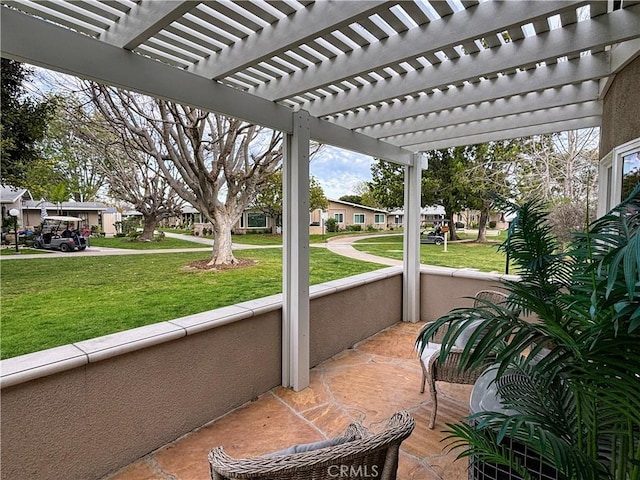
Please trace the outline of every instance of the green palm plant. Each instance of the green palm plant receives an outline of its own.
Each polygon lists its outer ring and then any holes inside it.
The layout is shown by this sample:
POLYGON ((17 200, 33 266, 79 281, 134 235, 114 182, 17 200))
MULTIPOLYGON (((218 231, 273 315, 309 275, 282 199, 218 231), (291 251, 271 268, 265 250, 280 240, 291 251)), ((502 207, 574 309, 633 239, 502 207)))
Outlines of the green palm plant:
POLYGON ((501 412, 482 411, 472 415, 459 424, 448 424, 448 438, 450 447, 462 447, 459 456, 509 466, 524 479, 533 477, 507 445, 512 440, 539 454, 545 464, 556 470, 560 479, 575 480, 607 479, 640 480, 640 235, 640 185, 626 200, 575 237, 564 252, 554 237, 543 205, 536 201, 510 207, 517 215, 511 226, 510 239, 500 246, 519 268, 520 281, 506 281, 503 286, 510 292, 507 305, 484 304, 479 307, 455 309, 432 324, 415 342, 421 350, 440 327, 448 325, 448 333, 443 340, 440 359, 444 360, 463 328, 477 325, 463 352, 461 369, 477 368, 495 355, 497 389, 503 408, 501 412))

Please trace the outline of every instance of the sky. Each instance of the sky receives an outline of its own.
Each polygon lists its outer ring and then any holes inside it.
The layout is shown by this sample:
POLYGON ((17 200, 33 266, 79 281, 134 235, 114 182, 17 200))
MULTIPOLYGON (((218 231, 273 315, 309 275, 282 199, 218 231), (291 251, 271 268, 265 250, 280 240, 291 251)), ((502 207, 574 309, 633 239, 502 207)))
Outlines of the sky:
POLYGON ((373 161, 373 157, 360 154, 330 146, 324 146, 321 151, 312 157, 310 164, 310 174, 318 180, 322 187, 325 195, 329 199, 337 199, 344 195, 355 194, 355 187, 362 182, 371 180, 371 172, 370 168, 373 161))

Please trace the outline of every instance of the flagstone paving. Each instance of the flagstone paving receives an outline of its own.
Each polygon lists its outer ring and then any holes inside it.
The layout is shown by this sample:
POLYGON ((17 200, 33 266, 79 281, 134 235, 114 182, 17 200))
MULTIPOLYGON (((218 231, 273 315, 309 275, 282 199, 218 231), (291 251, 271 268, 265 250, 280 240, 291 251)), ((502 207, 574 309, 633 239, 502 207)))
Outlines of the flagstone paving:
POLYGON ((221 445, 229 455, 236 457, 255 456, 285 448, 293 444, 313 442, 341 434, 350 422, 359 421, 371 429, 381 428, 385 420, 398 410, 408 410, 416 420, 416 428, 410 437, 402 443, 398 474, 398 480, 462 480, 467 478, 467 460, 455 460, 455 453, 448 452, 442 431, 446 422, 454 422, 467 415, 471 386, 438 383, 439 393, 438 421, 434 430, 427 428, 432 403, 428 393, 420 394, 421 370, 412 344, 422 324, 399 323, 365 340, 312 369, 310 387, 298 392, 279 386, 249 403, 148 455, 103 480, 203 480, 210 478, 207 454, 213 447, 221 445))

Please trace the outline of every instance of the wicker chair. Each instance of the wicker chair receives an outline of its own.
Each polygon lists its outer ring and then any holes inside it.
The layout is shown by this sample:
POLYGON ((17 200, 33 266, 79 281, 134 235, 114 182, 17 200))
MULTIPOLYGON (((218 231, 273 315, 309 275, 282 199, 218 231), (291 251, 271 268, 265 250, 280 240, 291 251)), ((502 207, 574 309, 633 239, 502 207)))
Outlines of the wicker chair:
POLYGON ((307 452, 273 456, 264 456, 241 459, 234 459, 225 454, 222 447, 214 448, 208 455, 212 480, 240 479, 287 480, 334 480, 338 477, 359 478, 375 477, 380 480, 395 480, 396 476, 400 444, 411 434, 415 425, 414 419, 405 411, 394 414, 389 420, 386 428, 379 433, 370 434, 362 427, 356 424, 351 425, 345 434, 356 439, 341 444, 307 452))
MULTIPOLYGON (((463 348, 452 347, 444 363, 439 362, 440 345, 447 329, 446 325, 440 327, 419 358, 422 369, 421 393, 424 393, 426 380, 428 380, 433 406, 430 419, 429 428, 433 430, 435 426, 437 411, 437 398, 436 381, 460 384, 474 384, 487 366, 484 366, 474 370, 463 370, 459 368, 463 348)), ((488 290, 478 291, 474 298, 474 308, 490 302, 496 304, 504 303, 508 297, 504 293, 488 290)), ((433 323, 429 322, 423 327, 420 334, 433 323)), ((487 365, 491 363, 488 359, 487 365)))

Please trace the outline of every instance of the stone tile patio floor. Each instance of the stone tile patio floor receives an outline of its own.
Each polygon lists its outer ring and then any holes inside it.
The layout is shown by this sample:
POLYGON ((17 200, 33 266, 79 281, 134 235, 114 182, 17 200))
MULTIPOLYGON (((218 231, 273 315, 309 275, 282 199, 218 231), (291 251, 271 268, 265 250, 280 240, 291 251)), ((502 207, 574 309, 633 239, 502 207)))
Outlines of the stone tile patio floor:
POLYGON ((205 480, 209 478, 208 451, 221 444, 229 455, 239 457, 260 455, 299 443, 313 442, 341 434, 350 422, 358 420, 373 430, 380 428, 395 411, 407 409, 416 420, 416 427, 411 436, 402 443, 398 474, 398 480, 462 480, 467 478, 467 460, 455 460, 455 453, 448 452, 443 441, 445 423, 459 420, 468 413, 470 386, 439 383, 439 404, 436 428, 430 431, 427 426, 432 404, 428 391, 420 395, 421 370, 412 344, 422 324, 398 323, 313 368, 310 374, 310 386, 299 393, 279 386, 251 402, 157 450, 103 480, 205 480))

